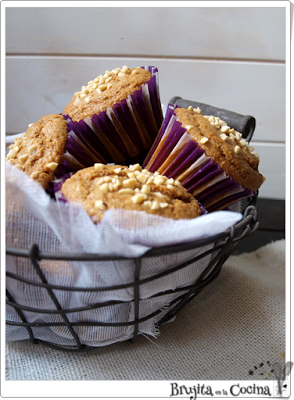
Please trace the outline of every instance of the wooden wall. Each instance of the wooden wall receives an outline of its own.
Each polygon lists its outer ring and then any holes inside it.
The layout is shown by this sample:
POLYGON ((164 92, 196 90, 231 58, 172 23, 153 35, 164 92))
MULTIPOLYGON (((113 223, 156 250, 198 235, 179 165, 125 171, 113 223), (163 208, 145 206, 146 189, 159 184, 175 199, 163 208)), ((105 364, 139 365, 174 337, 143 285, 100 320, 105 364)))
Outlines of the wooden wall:
POLYGON ((34 122, 46 114, 61 112, 74 93, 90 80, 107 70, 126 65, 133 67, 144 65, 158 66, 161 101, 166 106, 172 97, 176 96, 205 103, 255 117, 257 124, 252 144, 261 157, 260 171, 267 179, 260 191, 261 198, 285 199, 285 193, 286 67, 286 25, 288 16, 286 1, 277 7, 137 7, 25 7, 10 7, 6 1, 6 134, 13 134, 25 131, 29 123, 34 122))

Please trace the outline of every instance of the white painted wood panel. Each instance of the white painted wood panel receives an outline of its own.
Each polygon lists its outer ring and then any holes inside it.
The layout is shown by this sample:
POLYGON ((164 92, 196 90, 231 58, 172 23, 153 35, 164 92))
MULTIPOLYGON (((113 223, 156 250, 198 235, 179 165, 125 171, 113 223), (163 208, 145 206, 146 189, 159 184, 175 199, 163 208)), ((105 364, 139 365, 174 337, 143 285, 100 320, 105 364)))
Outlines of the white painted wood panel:
POLYGON ((99 55, 121 55, 179 57, 251 59, 285 61, 285 23, 286 19, 285 6, 277 7, 137 7, 61 7, 30 7, 10 8, 8 3, 6 11, 6 27, 7 53, 29 54, 76 54, 99 55))
POLYGON ((161 100, 166 106, 172 97, 177 96, 190 100, 194 100, 247 115, 253 115, 257 121, 255 140, 279 142, 285 142, 285 66, 281 64, 262 63, 226 62, 191 60, 175 60, 127 58, 67 57, 19 57, 7 57, 6 68, 6 100, 6 132, 10 134, 21 132, 26 129, 28 123, 34 122, 46 114, 62 112, 64 107, 70 100, 74 92, 78 90, 89 81, 107 69, 112 69, 126 64, 130 67, 145 65, 156 65, 159 69, 159 80, 161 100))
POLYGON ((255 117, 257 124, 252 144, 261 157, 260 170, 267 178, 260 190, 260 197, 279 199, 285 199, 285 88, 286 2, 281 2, 281 6, 238 7, 236 2, 232 2, 232 7, 212 7, 206 6, 182 7, 159 7, 142 7, 138 2, 127 7, 87 7, 84 2, 82 7, 43 7, 40 1, 36 7, 12 7, 8 1, 5 5, 6 30, 6 133, 11 134, 25 131, 28 124, 50 113, 60 113, 76 91, 91 79, 107 70, 126 64, 131 67, 143 65, 154 65, 158 67, 161 101, 166 105, 171 98, 176 96, 205 103, 255 117))
POLYGON ((259 197, 263 198, 280 199, 285 199, 286 183, 286 177, 285 173, 286 169, 285 155, 286 157, 285 148, 285 144, 281 144, 263 143, 259 142, 257 143, 253 140, 251 143, 260 156, 260 161, 259 170, 266 178, 266 180, 261 187, 259 191, 259 197))

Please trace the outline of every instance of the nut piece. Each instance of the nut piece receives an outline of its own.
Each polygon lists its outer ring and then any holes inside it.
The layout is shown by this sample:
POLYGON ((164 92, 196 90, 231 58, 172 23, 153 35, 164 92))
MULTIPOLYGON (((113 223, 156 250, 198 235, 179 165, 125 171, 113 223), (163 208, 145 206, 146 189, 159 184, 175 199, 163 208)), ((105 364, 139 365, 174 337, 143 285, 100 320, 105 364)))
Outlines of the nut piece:
POLYGON ((107 85, 105 84, 102 84, 101 86, 100 84, 98 88, 101 92, 107 89, 107 85))
POLYGON ((224 133, 223 132, 220 136, 223 141, 227 141, 225 140, 229 137, 224 133))
POLYGON ((174 183, 174 179, 172 178, 168 178, 170 179, 167 179, 165 183, 168 185, 168 184, 172 185, 174 183))
POLYGON ((109 183, 109 187, 110 191, 118 191, 119 186, 119 182, 114 182, 116 183, 109 183))
POLYGON ((58 168, 58 163, 54 162, 50 162, 52 163, 47 164, 47 168, 48 168, 53 171, 56 170, 57 166, 58 168))
POLYGON ((152 177, 148 178, 148 179, 146 183, 148 185, 152 184, 154 180, 154 179, 155 178, 152 177))
POLYGON ((248 143, 245 139, 241 139, 243 140, 240 140, 240 144, 241 146, 245 146, 249 144, 248 143))
POLYGON ((165 195, 160 192, 154 192, 154 195, 161 197, 165 197, 163 196, 165 195))
POLYGON ((132 199, 133 203, 143 203, 143 201, 147 199, 147 195, 143 193, 137 193, 139 194, 135 194, 131 199, 132 199))
POLYGON ((154 178, 154 183, 157 185, 162 185, 167 179, 166 177, 159 175, 154 178))
POLYGON ((126 180, 125 180, 121 183, 123 183, 123 186, 128 187, 132 189, 134 189, 137 185, 137 180, 135 178, 131 178, 126 180))
POLYGON ((34 179, 38 178, 39 174, 36 170, 35 173, 34 171, 31 175, 31 177, 34 179))
POLYGON ((151 209, 154 210, 159 209, 159 205, 158 200, 157 202, 156 200, 152 202, 152 204, 151 209))
POLYGON ((152 204, 153 203, 149 200, 147 200, 143 202, 143 205, 147 206, 151 208, 152 204))
POLYGON ((100 163, 95 163, 94 166, 96 170, 100 170, 103 169, 104 164, 100 163))
POLYGON ((141 192, 147 194, 151 193, 150 192, 150 187, 148 185, 144 184, 141 189, 141 192))
POLYGON ((105 203, 100 199, 100 200, 95 201, 95 202, 94 206, 99 209, 103 211, 107 209, 107 207, 105 203))
POLYGON ((140 172, 137 176, 137 179, 140 183, 145 184, 149 178, 148 175, 141 173, 140 172))
POLYGON ((129 176, 127 177, 132 178, 136 178, 136 176, 134 172, 130 172, 126 174, 129 176))
POLYGON ((29 155, 28 154, 24 154, 20 156, 19 159, 20 162, 23 163, 26 161, 29 155))
POLYGON ((130 68, 128 66, 124 65, 122 68, 122 72, 126 74, 130 74, 131 72, 130 68))
POLYGON ((203 137, 200 141, 201 144, 205 144, 209 139, 205 137, 203 137))
POLYGON ((29 154, 33 155, 36 151, 37 147, 36 145, 31 145, 33 146, 30 146, 28 150, 29 154))
POLYGON ((237 154, 241 152, 241 150, 240 146, 236 145, 234 149, 234 152, 237 154))
POLYGON ((83 86, 81 92, 87 94, 89 93, 89 91, 87 87, 85 86, 83 86))
POLYGON ((109 183, 106 182, 104 183, 100 186, 100 191, 104 192, 108 192, 109 190, 109 183))
POLYGON ((19 147, 18 146, 14 146, 14 148, 10 150, 8 154, 7 155, 7 159, 15 157, 15 156, 18 152, 19 151, 19 147))
POLYGON ((142 171, 142 167, 137 163, 138 164, 130 165, 129 167, 130 171, 136 171, 136 170, 141 172, 142 171))
POLYGON ((226 125, 222 125, 224 126, 221 126, 220 131, 224 133, 229 131, 230 127, 226 125))
POLYGON ((130 188, 125 188, 118 190, 118 193, 122 194, 124 193, 128 193, 130 194, 134 193, 134 190, 130 188))
POLYGON ((103 184, 105 181, 104 182, 104 177, 100 177, 97 181, 96 183, 99 185, 103 184))

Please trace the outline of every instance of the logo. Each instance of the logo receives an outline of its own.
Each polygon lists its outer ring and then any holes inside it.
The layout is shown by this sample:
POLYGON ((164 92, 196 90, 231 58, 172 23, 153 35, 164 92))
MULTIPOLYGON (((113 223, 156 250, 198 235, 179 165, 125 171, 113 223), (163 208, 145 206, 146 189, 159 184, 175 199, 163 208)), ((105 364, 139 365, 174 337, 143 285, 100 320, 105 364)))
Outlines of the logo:
POLYGON ((287 362, 283 367, 278 363, 273 364, 273 371, 275 376, 277 380, 277 383, 275 388, 276 390, 276 394, 280 396, 284 396, 286 397, 290 395, 289 390, 289 385, 288 378, 293 365, 293 362, 287 362))

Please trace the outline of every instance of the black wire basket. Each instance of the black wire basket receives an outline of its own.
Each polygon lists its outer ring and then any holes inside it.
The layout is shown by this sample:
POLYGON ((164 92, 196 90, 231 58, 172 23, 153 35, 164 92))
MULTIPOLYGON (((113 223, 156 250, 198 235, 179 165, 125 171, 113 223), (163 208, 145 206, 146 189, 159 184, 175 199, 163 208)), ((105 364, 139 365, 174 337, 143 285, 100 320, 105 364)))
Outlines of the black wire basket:
POLYGON ((223 232, 207 238, 187 243, 164 247, 152 248, 141 256, 132 258, 109 255, 66 253, 50 253, 41 251, 36 243, 33 243, 29 249, 22 249, 6 247, 6 256, 30 260, 30 268, 34 269, 36 279, 30 279, 20 274, 9 271, 5 272, 9 281, 23 284, 46 291, 54 305, 53 309, 33 307, 15 300, 9 284, 6 287, 7 307, 18 316, 14 319, 6 319, 6 325, 25 329, 28 339, 34 344, 41 343, 50 347, 65 351, 76 352, 83 352, 91 349, 96 346, 85 344, 78 332, 78 327, 99 327, 103 328, 116 327, 129 327, 132 331, 130 341, 135 342, 140 332, 140 324, 157 316, 157 322, 158 326, 173 319, 182 309, 187 304, 219 275, 223 265, 240 241, 254 233, 258 227, 257 215, 257 203, 258 199, 257 195, 242 201, 242 220, 223 232), (85 263, 95 263, 99 270, 99 264, 106 261, 128 261, 132 272, 132 278, 130 282, 117 285, 98 287, 63 286, 50 283, 46 277, 41 264, 41 260, 63 260, 71 262, 81 261, 85 263), (94 320, 79 319, 72 321, 70 316, 75 313, 81 313, 106 307, 111 308, 126 302, 114 300, 93 303, 77 307, 68 307, 62 306, 56 293, 65 292, 73 294, 82 292, 93 293, 107 292, 112 293, 122 289, 129 289, 133 296, 129 302, 132 306, 133 312, 133 318, 127 321, 109 322, 94 320), (166 296, 170 294, 176 295, 165 308, 165 312, 160 308, 140 318, 141 296, 141 289, 144 284, 154 282, 177 271, 183 271, 186 267, 194 264, 210 254, 209 261, 198 277, 192 282, 186 285, 174 288, 168 288, 150 297, 166 296), (142 264, 146 259, 190 251, 193 249, 199 249, 198 254, 187 260, 146 278, 142 278, 141 271, 142 264), (37 329, 46 327, 61 327, 67 330, 73 344, 69 345, 59 344, 45 338, 36 337, 37 329), (27 316, 31 313, 54 316, 58 317, 58 322, 46 322, 46 318, 31 322, 27 316))

